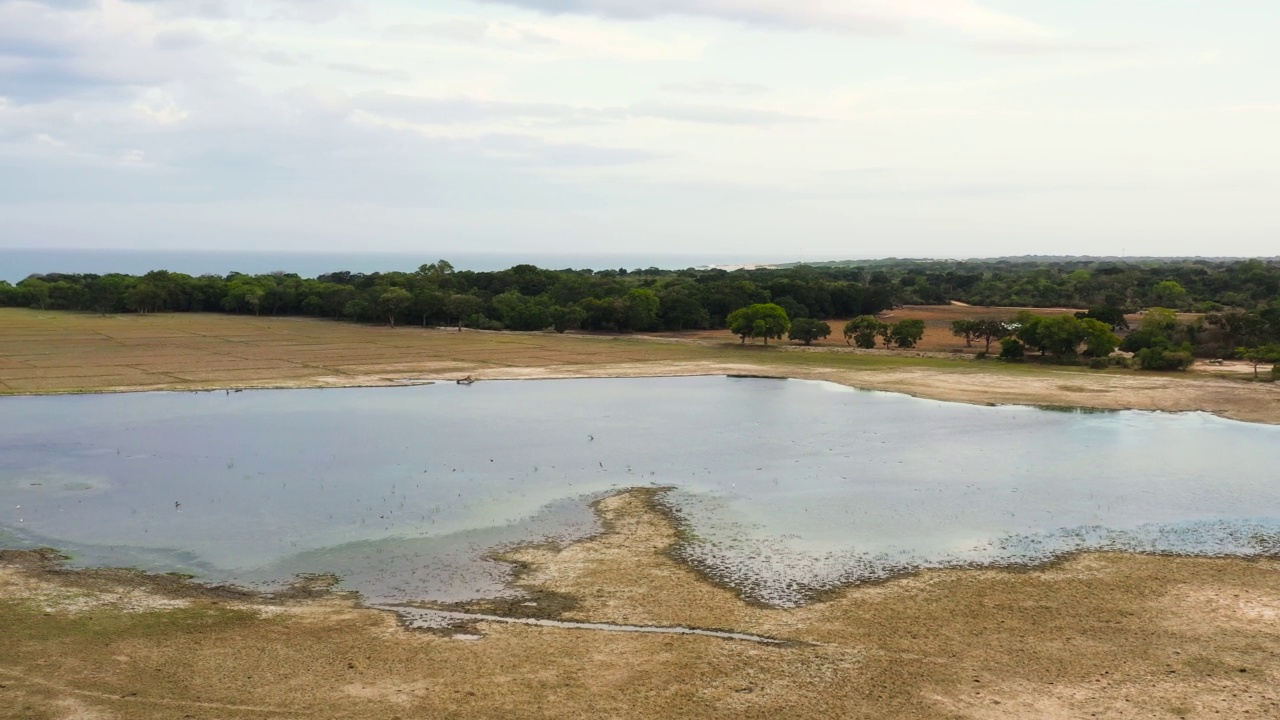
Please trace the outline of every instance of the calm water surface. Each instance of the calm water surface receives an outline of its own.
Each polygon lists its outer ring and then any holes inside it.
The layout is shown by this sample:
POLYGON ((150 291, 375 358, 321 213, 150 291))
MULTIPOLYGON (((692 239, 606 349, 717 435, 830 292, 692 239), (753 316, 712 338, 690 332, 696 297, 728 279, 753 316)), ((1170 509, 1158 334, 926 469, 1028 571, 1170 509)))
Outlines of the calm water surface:
POLYGON ((0 398, 0 547, 55 546, 73 555, 75 563, 191 572, 206 580, 273 586, 300 573, 334 573, 372 602, 464 599, 503 593, 508 568, 483 559, 492 549, 545 538, 568 542, 599 530, 588 503, 615 489, 651 485, 674 487, 664 498, 697 538, 683 550, 687 559, 761 601, 798 604, 816 590, 923 567, 1039 562, 1075 549, 1106 548, 1161 552, 1247 555, 1280 551, 1280 427, 1232 422, 1201 414, 1055 412, 1025 407, 978 407, 859 391, 821 383, 712 377, 483 383, 396 388, 0 398))

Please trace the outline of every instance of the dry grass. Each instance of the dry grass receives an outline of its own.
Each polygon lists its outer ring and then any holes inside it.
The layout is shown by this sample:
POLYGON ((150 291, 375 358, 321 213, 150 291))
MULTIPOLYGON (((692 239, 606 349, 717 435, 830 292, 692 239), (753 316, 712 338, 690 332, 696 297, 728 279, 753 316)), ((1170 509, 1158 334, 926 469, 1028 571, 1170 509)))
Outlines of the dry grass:
MULTIPOLYGON (((198 390, 228 387, 306 387, 391 385, 405 380, 447 380, 468 375, 481 379, 659 376, 746 373, 824 380, 862 388, 901 392, 930 398, 982 404, 1038 404, 1100 408, 1180 411, 1201 410, 1247 421, 1280 423, 1280 385, 1245 382, 1237 372, 1159 374, 972 361, 972 355, 947 356, 939 352, 859 351, 840 343, 818 348, 742 346, 727 332, 681 334, 677 336, 558 335, 550 333, 502 333, 366 326, 310 319, 191 314, 108 316, 0 308, 0 394, 170 389, 198 390)), ((1009 315, 1013 310, 954 307, 899 310, 926 318, 936 336, 954 317, 982 311, 1009 315)))
POLYGON ((389 615, 361 608, 340 595, 290 600, 229 597, 167 579, 116 572, 63 573, 19 552, 0 559, 0 627, 6 628, 6 650, 0 662, 0 718, 314 717, 319 718, 508 717, 821 717, 876 718, 1280 717, 1280 562, 1089 555, 1034 572, 945 571, 849 590, 803 609, 772 610, 749 606, 730 592, 705 582, 666 553, 678 534, 642 493, 628 493, 600 504, 610 533, 557 551, 544 548, 516 553, 529 568, 522 581, 532 589, 568 595, 578 601, 571 617, 602 622, 677 623, 752 632, 797 641, 782 648, 700 637, 654 636, 480 623, 476 642, 404 630, 389 615))

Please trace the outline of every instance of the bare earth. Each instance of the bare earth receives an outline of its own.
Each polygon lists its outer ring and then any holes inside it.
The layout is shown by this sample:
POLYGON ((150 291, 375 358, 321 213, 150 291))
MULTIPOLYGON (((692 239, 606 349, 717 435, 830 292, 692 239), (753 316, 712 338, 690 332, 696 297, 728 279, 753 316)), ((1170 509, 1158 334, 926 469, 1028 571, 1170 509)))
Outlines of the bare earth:
MULTIPOLYGON (((118 571, 69 572, 36 553, 0 552, 0 718, 517 717, 816 717, 897 718, 1280 717, 1280 562, 1089 554, 1031 572, 948 570, 843 590, 801 609, 781 610, 750 605, 671 557, 679 536, 651 490, 623 492, 598 504, 608 531, 574 546, 518 548, 506 558, 522 567, 521 583, 538 605, 483 603, 457 610, 599 623, 689 627, 747 633, 786 641, 780 645, 682 635, 649 635, 477 621, 453 634, 405 630, 390 613, 364 608, 353 598, 306 585, 278 598, 204 587, 177 578, 118 571)), ((1207 411, 1242 420, 1280 423, 1280 387, 1212 373, 1165 375, 1020 366, 945 357, 946 352, 857 352, 834 345, 819 349, 740 347, 732 336, 619 338, 367 327, 308 320, 185 315, 106 317, 0 309, 0 393, 380 385, 420 380, 734 374, 799 377, 963 402, 1207 411)))

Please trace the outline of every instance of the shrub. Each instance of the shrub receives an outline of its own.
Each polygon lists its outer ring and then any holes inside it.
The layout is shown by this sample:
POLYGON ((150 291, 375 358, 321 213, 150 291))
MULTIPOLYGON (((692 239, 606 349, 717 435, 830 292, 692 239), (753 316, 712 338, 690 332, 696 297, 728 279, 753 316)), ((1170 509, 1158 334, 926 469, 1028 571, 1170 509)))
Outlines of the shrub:
POLYGON ((1002 360, 1011 361, 1021 361, 1025 354, 1025 346, 1021 341, 1014 338, 1005 338, 1000 341, 1001 345, 1001 351, 999 356, 1002 360))
POLYGON ((1135 356, 1139 368, 1145 370, 1166 371, 1179 370, 1186 370, 1195 360, 1190 352, 1179 350, 1171 350, 1153 347, 1140 350, 1135 356))
POLYGON ((1089 365, 1090 369, 1106 369, 1110 367, 1111 363, 1108 357, 1095 357, 1090 360, 1089 365))

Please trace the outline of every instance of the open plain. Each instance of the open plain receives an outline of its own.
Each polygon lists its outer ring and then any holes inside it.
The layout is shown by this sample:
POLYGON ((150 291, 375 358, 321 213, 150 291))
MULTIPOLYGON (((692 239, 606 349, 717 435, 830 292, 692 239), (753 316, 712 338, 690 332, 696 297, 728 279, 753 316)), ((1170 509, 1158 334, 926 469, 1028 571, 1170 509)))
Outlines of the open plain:
MULTIPOLYGON (((1280 384, 1248 382, 1248 374, 1230 370, 1170 374, 977 361, 970 354, 943 351, 857 350, 840 342, 806 348, 792 344, 742 345, 728 331, 668 335, 604 335, 496 332, 413 327, 389 328, 310 319, 198 314, 98 315, 0 308, 0 394, 21 394, 246 388, 385 386, 412 381, 449 381, 468 376, 478 379, 513 379, 750 374, 823 380, 866 389, 900 392, 934 399, 983 404, 1023 404, 1094 408, 1208 412, 1244 421, 1280 423, 1280 384)), ((956 311, 925 308, 897 310, 900 318, 914 312, 940 322, 956 311)), ((934 327, 932 343, 942 343, 941 329, 934 327)), ((963 341, 951 337, 951 346, 963 347, 963 341)))
MULTIPOLYGON (((0 718, 545 717, 854 717, 879 718, 1278 717, 1280 706, 1280 564, 1275 560, 1184 558, 1101 553, 1078 555, 1036 570, 940 570, 831 592, 804 608, 780 609, 751 604, 674 557, 683 532, 664 507, 660 490, 624 490, 596 504, 605 531, 577 544, 517 548, 501 558, 519 568, 518 584, 537 604, 486 602, 446 608, 452 611, 592 623, 732 631, 782 641, 774 644, 701 636, 526 625, 479 619, 449 631, 416 631, 313 578, 278 596, 203 586, 175 577, 114 570, 70 571, 45 552, 0 552, 0 718)), ((271 387, 377 386, 424 380, 714 374, 732 373, 800 377, 966 402, 1207 411, 1242 420, 1280 423, 1280 392, 1276 386, 1201 373, 1172 375, 1004 364, 905 352, 740 347, 735 338, 608 337, 372 327, 310 320, 196 315, 107 316, 0 309, 0 391, 7 394, 271 387)))

